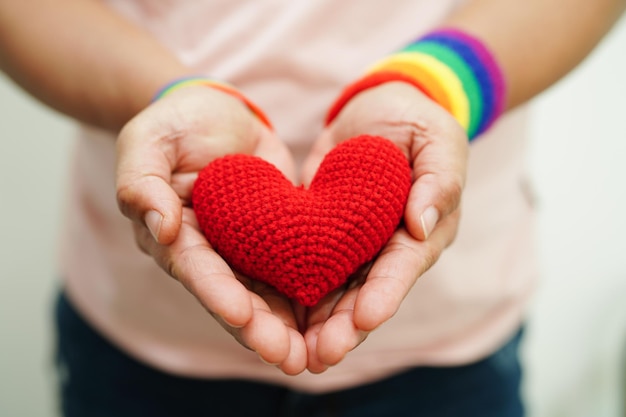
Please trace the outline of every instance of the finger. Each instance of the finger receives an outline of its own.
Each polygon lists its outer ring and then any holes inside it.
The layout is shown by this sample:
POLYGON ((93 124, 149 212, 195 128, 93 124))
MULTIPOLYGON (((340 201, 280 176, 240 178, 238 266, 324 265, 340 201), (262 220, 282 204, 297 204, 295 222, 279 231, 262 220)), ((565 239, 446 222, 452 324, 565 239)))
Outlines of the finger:
POLYGON ((239 277, 241 281, 243 279, 249 291, 251 291, 258 296, 259 300, 266 304, 269 310, 287 326, 297 330, 298 328, 298 323, 291 300, 280 293, 273 287, 263 282, 249 278, 239 277))
POLYGON ((360 286, 352 283, 346 291, 341 291, 330 299, 334 306, 332 310, 328 315, 328 304, 324 306, 312 316, 313 328, 308 341, 313 349, 309 355, 309 370, 320 372, 338 363, 352 350, 365 340, 368 334, 355 326, 353 318, 354 306, 360 286))
POLYGON ((354 308, 340 310, 334 313, 322 327, 318 333, 317 342, 317 356, 320 362, 329 366, 333 366, 337 364, 351 351, 363 342, 366 338, 368 333, 357 328, 354 322, 354 308))
POLYGON ((177 172, 172 174, 170 186, 174 191, 179 198, 182 205, 185 206, 191 206, 193 187, 196 180, 198 176, 198 171, 192 172, 177 172))
POLYGON ((147 134, 135 128, 131 121, 121 132, 117 144, 117 154, 116 185, 118 206, 123 214, 135 222, 146 225, 155 240, 162 244, 172 243, 176 237, 181 226, 182 206, 180 199, 170 185, 174 157, 171 153, 175 151, 160 140, 155 141, 151 138, 143 138, 147 134))
POLYGON ((255 351, 264 362, 276 366, 288 375, 297 375, 306 369, 307 361, 307 351, 303 336, 297 331, 297 322, 289 300, 270 287, 263 284, 268 289, 263 296, 255 293, 253 297, 253 317, 250 323, 239 329, 234 328, 232 332, 240 343, 255 351))
MULTIPOLYGON (((228 331, 244 346, 256 352, 263 361, 270 364, 281 364, 287 360, 291 350, 289 333, 282 319, 274 315, 268 305, 255 294, 251 293, 234 275, 232 271, 219 255, 212 250, 197 231, 184 222, 179 235, 174 244, 167 246, 159 245, 147 236, 140 237, 141 243, 163 268, 182 283, 218 321, 228 331)), ((287 371, 297 372, 297 359, 287 363, 287 371)))
POLYGON ((308 360, 307 369, 312 373, 316 374, 324 372, 329 366, 320 359, 318 355, 318 335, 324 324, 332 314, 335 307, 344 294, 345 288, 344 286, 333 291, 327 295, 314 306, 308 309, 307 316, 306 330, 304 334, 308 355, 308 360))
POLYGON ((442 252, 454 239, 458 223, 458 211, 443 219, 427 241, 420 241, 413 239, 405 229, 399 229, 385 247, 370 270, 365 282, 359 292, 354 306, 354 322, 356 327, 363 331, 372 331, 392 317, 396 312, 404 299, 419 277, 434 264, 442 252))
POLYGON ((304 336, 307 352, 307 368, 310 372, 314 374, 318 374, 322 373, 327 370, 329 366, 321 361, 318 356, 317 353, 318 336, 323 324, 324 323, 318 323, 308 328, 304 336))
POLYGON ((265 128, 253 154, 277 167, 293 184, 297 184, 297 171, 291 153, 284 143, 279 140, 274 134, 265 128))
POLYGON ((301 175, 302 184, 308 187, 312 181, 317 171, 325 156, 333 149, 336 144, 333 139, 330 129, 325 129, 321 136, 316 140, 302 166, 301 175))
POLYGON ((287 374, 297 374, 306 368, 306 348, 301 335, 289 327, 296 325, 296 320, 288 312, 290 303, 277 296, 267 294, 269 304, 257 294, 251 292, 237 279, 232 271, 219 255, 211 248, 201 234, 197 231, 195 218, 189 209, 184 209, 184 221, 179 235, 173 244, 168 246, 158 244, 149 236, 149 232, 143 227, 137 227, 137 240, 141 247, 156 259, 159 265, 182 283, 218 321, 231 334, 244 346, 256 352, 264 362, 278 365, 287 374))
MULTIPOLYGON (((291 300, 281 294, 273 287, 264 283, 250 279, 248 288, 255 293, 258 297, 258 305, 266 305, 268 310, 283 323, 287 335, 286 340, 282 330, 280 333, 268 332, 269 341, 273 344, 277 344, 284 348, 289 347, 289 350, 279 352, 286 355, 281 359, 274 363, 287 374, 291 375, 301 373, 306 367, 307 359, 306 348, 303 337, 298 330, 299 323, 291 300), (282 338, 277 338, 278 334, 282 338)), ((262 344, 257 352, 267 363, 270 357, 276 358, 281 355, 276 352, 266 353, 262 344)), ((255 306, 257 303, 253 301, 255 306)))
POLYGON ((151 255, 150 248, 154 245, 155 241, 150 232, 144 224, 133 223, 132 226, 136 244, 139 248, 144 254, 151 255))
POLYGON ((465 181, 466 165, 468 148, 467 139, 460 127, 455 124, 446 125, 446 131, 430 131, 422 132, 423 137, 415 139, 414 144, 411 148, 411 157, 413 169, 414 182, 410 191, 405 211, 405 224, 407 229, 413 237, 419 240, 425 240, 431 235, 436 225, 443 219, 458 208, 465 181))
POLYGON ((332 291, 321 299, 316 305, 308 309, 307 318, 307 329, 319 323, 324 323, 331 315, 337 304, 343 296, 347 287, 343 286, 332 291))
POLYGON ((288 328, 289 337, 290 339, 289 343, 290 349, 288 356, 279 366, 279 367, 285 374, 293 376, 302 373, 307 367, 307 349, 305 341, 301 333, 292 328, 288 328))
POLYGON ((368 333, 357 328, 354 322, 354 312, 356 300, 361 289, 361 285, 357 284, 352 284, 337 303, 331 315, 319 331, 317 345, 317 355, 320 361, 326 365, 333 366, 340 362, 345 356, 349 352, 355 348, 366 339, 368 333))
POLYGON ((260 359, 266 363, 272 365, 281 365, 287 360, 291 351, 291 338, 288 329, 279 317, 275 316, 262 300, 255 303, 252 318, 245 326, 233 330, 241 343, 257 353, 260 359))
POLYGON ((361 286, 370 270, 372 266, 372 262, 368 262, 360 267, 357 271, 348 278, 348 283, 332 291, 321 299, 316 305, 308 309, 306 319, 306 329, 320 323, 325 323, 338 308, 344 308, 350 304, 350 300, 354 300, 354 289, 361 286), (346 297, 346 291, 351 291, 351 297, 346 297))
POLYGON ((252 329, 247 325, 242 328, 234 330, 241 343, 256 351, 260 358, 267 363, 275 365, 287 375, 295 375, 300 373, 306 368, 307 360, 306 346, 302 335, 298 332, 298 320, 291 300, 278 292, 274 287, 252 279, 241 277, 239 278, 245 282, 248 289, 254 293, 253 298, 254 317, 253 322, 261 315, 268 311, 276 318, 282 322, 283 326, 278 326, 277 322, 265 318, 268 324, 252 329))
POLYGON ((169 245, 162 245, 155 242, 144 228, 139 228, 136 239, 142 248, 155 259, 159 266, 184 285, 187 290, 191 292, 208 311, 220 317, 232 327, 242 327, 251 320, 253 311, 251 295, 247 289, 234 275, 231 269, 217 253, 213 250, 204 237, 197 229, 197 222, 191 209, 185 207, 180 232, 173 243, 169 245))

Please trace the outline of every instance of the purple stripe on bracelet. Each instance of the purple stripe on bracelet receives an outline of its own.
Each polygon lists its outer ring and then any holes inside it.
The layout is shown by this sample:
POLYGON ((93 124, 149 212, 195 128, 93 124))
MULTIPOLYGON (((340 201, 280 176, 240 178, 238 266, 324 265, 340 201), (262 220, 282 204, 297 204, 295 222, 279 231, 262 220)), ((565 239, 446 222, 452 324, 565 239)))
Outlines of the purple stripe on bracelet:
POLYGON ((419 41, 430 41, 435 42, 450 49, 463 59, 471 69, 475 76, 481 90, 483 102, 483 112, 476 131, 475 136, 483 132, 488 128, 487 123, 495 113, 496 107, 496 103, 493 84, 489 73, 480 59, 469 46, 455 38, 436 32, 419 39, 419 41))
POLYGON ((492 55, 481 42, 469 35, 456 29, 446 28, 431 33, 420 40, 430 40, 438 42, 450 48, 460 55, 472 68, 483 90, 483 94, 485 101, 485 112, 478 129, 477 134, 484 132, 498 117, 504 111, 506 90, 506 84, 502 73, 497 63, 492 55))

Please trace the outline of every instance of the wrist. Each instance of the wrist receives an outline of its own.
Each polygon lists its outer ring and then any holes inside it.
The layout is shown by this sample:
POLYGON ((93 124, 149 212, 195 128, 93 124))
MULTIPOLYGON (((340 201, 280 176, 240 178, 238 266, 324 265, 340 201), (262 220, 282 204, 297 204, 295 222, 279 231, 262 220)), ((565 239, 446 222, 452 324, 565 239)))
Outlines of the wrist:
POLYGON ((238 99, 269 129, 274 130, 269 119, 262 110, 242 93, 233 86, 225 82, 202 76, 188 76, 186 77, 178 78, 171 81, 157 91, 152 101, 157 101, 181 89, 189 87, 196 87, 201 86, 214 89, 230 95, 238 99))
POLYGON ((331 123, 347 103, 357 94, 367 89, 389 82, 402 82, 407 83, 418 89, 449 112, 465 130, 470 140, 476 137, 488 129, 504 110, 506 92, 504 76, 497 62, 486 46, 477 39, 463 32, 453 29, 444 29, 430 33, 399 51, 377 62, 359 79, 344 89, 329 111, 326 120, 327 125, 331 123))

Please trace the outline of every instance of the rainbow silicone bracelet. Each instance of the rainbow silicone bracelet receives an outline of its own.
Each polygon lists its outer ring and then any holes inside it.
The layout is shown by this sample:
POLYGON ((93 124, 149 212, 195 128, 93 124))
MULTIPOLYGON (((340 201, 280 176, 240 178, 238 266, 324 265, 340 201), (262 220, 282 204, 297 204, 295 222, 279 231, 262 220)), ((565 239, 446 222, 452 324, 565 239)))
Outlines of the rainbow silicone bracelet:
POLYGON ((230 84, 220 81, 204 77, 197 77, 185 77, 173 80, 158 91, 153 98, 153 102, 158 100, 182 88, 193 86, 203 86, 212 88, 223 92, 233 96, 243 102, 258 119, 272 131, 273 127, 269 119, 261 109, 230 84))
POLYGON ((506 89, 504 76, 494 57, 484 44, 474 37, 457 29, 441 29, 424 36, 397 52, 374 64, 363 77, 345 88, 328 112, 326 124, 330 124, 349 100, 361 91, 387 82, 396 81, 407 82, 418 88, 452 114, 466 131, 471 141, 488 129, 503 112, 505 107, 506 89))

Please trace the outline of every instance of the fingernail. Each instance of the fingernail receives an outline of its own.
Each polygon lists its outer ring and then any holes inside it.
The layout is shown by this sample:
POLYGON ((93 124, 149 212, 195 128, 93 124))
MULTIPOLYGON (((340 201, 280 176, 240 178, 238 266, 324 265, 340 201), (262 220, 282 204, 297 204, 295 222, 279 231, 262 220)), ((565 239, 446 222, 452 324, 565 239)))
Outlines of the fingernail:
POLYGON ((257 355, 262 362, 267 365, 272 366, 276 366, 280 364, 278 363, 271 363, 267 361, 257 352, 257 355))
POLYGON ((439 219, 439 212, 434 206, 430 206, 425 210, 420 217, 420 221, 424 234, 426 240, 429 237, 436 225, 439 219))
POLYGON ((162 225, 163 217, 160 213, 154 210, 150 210, 152 211, 147 212, 144 219, 147 227, 154 239, 158 242, 158 238, 160 231, 162 225))

